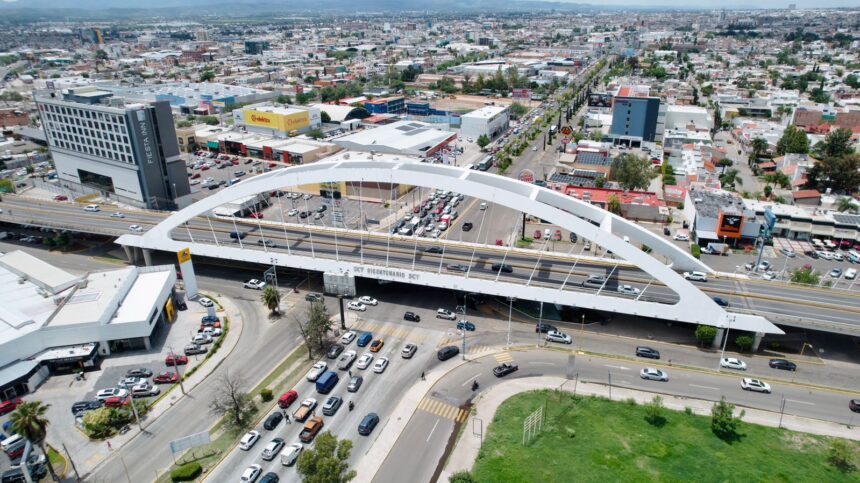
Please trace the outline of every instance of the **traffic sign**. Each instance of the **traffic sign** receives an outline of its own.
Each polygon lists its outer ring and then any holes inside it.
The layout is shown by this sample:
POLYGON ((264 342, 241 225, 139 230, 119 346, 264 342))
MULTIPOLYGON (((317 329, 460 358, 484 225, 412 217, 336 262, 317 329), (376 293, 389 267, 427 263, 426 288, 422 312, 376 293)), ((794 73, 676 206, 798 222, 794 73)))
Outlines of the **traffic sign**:
POLYGON ((568 138, 564 138, 560 141, 564 144, 569 144, 571 140, 568 138))
POLYGON ((561 127, 560 131, 563 135, 568 136, 572 134, 573 132, 572 127, 568 125, 561 127))

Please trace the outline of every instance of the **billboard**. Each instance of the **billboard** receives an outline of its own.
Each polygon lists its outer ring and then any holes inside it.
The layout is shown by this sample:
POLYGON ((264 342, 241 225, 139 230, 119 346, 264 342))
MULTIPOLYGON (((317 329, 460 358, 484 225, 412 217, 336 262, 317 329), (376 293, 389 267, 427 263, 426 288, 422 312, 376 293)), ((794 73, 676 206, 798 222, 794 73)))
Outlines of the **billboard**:
POLYGON ((717 227, 717 235, 721 237, 734 238, 740 238, 743 224, 743 216, 740 214, 736 214, 720 212, 717 227))
POLYGON ((606 93, 593 93, 588 96, 588 106, 593 107, 611 107, 613 95, 606 93))
POLYGON ((511 94, 512 99, 517 100, 525 100, 527 101, 531 99, 531 91, 528 89, 512 89, 511 94))
POLYGON ((246 125, 268 128, 283 132, 288 132, 293 130, 302 129, 310 126, 310 115, 308 111, 301 111, 289 114, 281 114, 265 112, 253 110, 243 110, 244 121, 246 125))

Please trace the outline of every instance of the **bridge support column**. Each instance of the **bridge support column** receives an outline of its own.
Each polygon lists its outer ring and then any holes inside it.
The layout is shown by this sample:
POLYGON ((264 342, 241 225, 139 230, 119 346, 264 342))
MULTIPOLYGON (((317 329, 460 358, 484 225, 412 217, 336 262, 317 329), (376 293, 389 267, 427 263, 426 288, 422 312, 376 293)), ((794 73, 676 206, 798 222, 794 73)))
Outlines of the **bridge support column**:
POLYGON ((763 333, 756 332, 754 336, 754 340, 753 344, 751 348, 752 352, 757 352, 759 348, 761 342, 765 334, 763 333))
POLYGON ((135 247, 123 246, 123 249, 128 262, 133 265, 135 261, 135 247))
POLYGON ((717 333, 712 343, 712 347, 717 349, 721 348, 725 334, 725 329, 721 328, 717 328, 717 333))
POLYGON ((149 336, 145 336, 147 337, 143 337, 143 339, 145 350, 151 350, 151 341, 149 336))
POLYGON ((152 266, 152 256, 151 258, 152 253, 150 249, 144 249, 146 248, 142 249, 143 254, 144 262, 146 266, 152 266))
POLYGON ((100 341, 99 347, 99 351, 100 355, 104 356, 108 356, 111 354, 110 347, 108 341, 100 341))

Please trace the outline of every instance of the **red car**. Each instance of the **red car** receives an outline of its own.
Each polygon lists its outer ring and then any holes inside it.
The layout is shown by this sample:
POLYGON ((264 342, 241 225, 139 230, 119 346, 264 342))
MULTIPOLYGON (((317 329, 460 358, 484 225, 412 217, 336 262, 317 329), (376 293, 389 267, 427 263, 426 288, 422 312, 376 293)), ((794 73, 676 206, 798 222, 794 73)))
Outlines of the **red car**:
POLYGON ((188 358, 183 355, 168 355, 165 360, 165 364, 168 366, 180 365, 184 365, 188 363, 188 358))
POLYGON ((239 164, 239 160, 237 159, 233 159, 232 161, 231 159, 231 164, 233 165, 237 165, 239 164))
POLYGON ((541 230, 535 230, 534 233, 534 237, 533 235, 534 240, 540 240, 542 235, 541 230))
POLYGON ((17 406, 23 403, 23 399, 18 398, 10 400, 4 401, 0 404, 0 415, 4 415, 13 411, 17 408, 17 406))
POLYGON ((555 230, 554 237, 553 239, 556 241, 560 241, 562 237, 561 231, 559 230, 555 230))
POLYGON ((194 173, 191 177, 191 179, 197 179, 201 177, 201 174, 199 173, 194 173))
POLYGON ((201 171, 205 171, 210 169, 208 165, 204 165, 200 167, 201 171))
POLYGON ((250 158, 245 160, 244 164, 251 164, 253 161, 254 160, 250 158))
POLYGON ((56 201, 67 201, 68 199, 68 197, 63 195, 58 195, 53 198, 56 201))
POLYGON ((269 163, 268 166, 270 168, 274 168, 278 165, 275 163, 269 163))
POLYGON ((413 209, 413 213, 416 214, 420 212, 421 208, 420 206, 415 206, 413 209))
POLYGON ((286 409, 298 398, 298 394, 296 390, 290 390, 282 395, 278 400, 278 404, 281 409, 286 409))
POLYGON ((104 407, 119 407, 128 405, 130 400, 130 396, 121 397, 117 396, 106 398, 103 403, 104 407))
POLYGON ((252 212, 249 216, 252 218, 259 219, 263 219, 264 217, 262 213, 258 212, 252 212))
POLYGON ((153 382, 159 384, 170 384, 178 382, 178 375, 174 372, 161 372, 153 377, 153 382))

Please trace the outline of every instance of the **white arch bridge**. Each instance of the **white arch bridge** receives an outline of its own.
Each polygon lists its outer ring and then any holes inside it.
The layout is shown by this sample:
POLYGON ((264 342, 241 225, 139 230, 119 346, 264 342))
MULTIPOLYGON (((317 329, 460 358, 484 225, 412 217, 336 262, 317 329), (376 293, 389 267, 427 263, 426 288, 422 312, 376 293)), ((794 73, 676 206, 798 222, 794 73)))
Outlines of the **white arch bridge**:
POLYGON ((120 245, 145 249, 171 251, 189 248, 194 255, 341 274, 445 288, 690 323, 750 331, 760 334, 784 332, 762 316, 728 312, 676 271, 713 271, 667 240, 627 220, 592 205, 542 187, 491 174, 443 165, 361 159, 297 166, 269 172, 220 191, 172 215, 142 235, 125 234, 117 240, 120 245), (415 237, 392 236, 338 228, 301 231, 302 225, 285 222, 278 197, 279 222, 209 216, 216 207, 247 197, 291 187, 329 182, 389 183, 450 190, 536 216, 605 248, 622 260, 554 254, 548 252, 415 237), (645 289, 623 292, 625 276, 632 270, 645 274, 645 289), (597 271, 605 275, 602 282, 587 284, 576 279, 597 271), (651 255, 624 241, 625 236, 644 244, 652 250, 651 255), (244 240, 229 237, 234 230, 253 234, 244 240), (508 265, 513 271, 503 271, 498 265, 508 265), (458 265, 459 271, 451 270, 450 264, 458 265), (653 254, 666 258, 665 264, 653 254))

